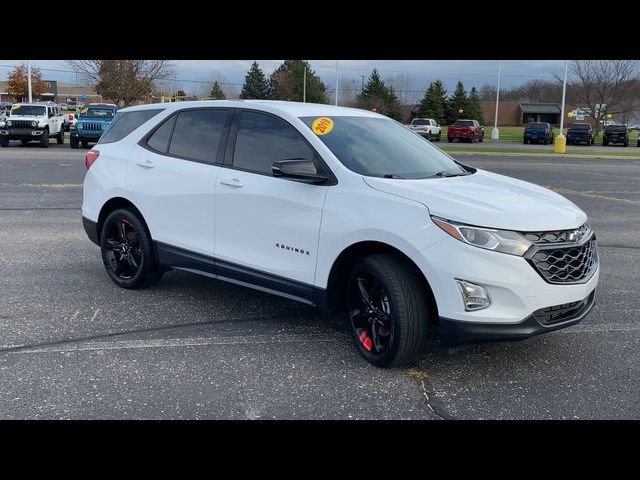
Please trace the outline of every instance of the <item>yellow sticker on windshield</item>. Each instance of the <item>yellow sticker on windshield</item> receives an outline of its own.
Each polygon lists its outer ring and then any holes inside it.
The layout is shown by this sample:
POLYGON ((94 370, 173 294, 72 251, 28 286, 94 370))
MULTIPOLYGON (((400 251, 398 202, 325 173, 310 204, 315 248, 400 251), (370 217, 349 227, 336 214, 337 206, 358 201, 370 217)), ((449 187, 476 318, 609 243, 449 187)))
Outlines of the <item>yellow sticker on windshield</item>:
POLYGON ((88 108, 84 108, 80 110, 80 113, 86 113, 88 112, 88 108))
POLYGON ((11 110, 15 110, 19 108, 21 105, 18 103, 14 104, 13 104, 11 108, 11 110))
POLYGON ((312 131, 318 135, 324 135, 329 133, 333 130, 334 123, 332 119, 327 117, 322 117, 315 119, 312 125, 312 131))

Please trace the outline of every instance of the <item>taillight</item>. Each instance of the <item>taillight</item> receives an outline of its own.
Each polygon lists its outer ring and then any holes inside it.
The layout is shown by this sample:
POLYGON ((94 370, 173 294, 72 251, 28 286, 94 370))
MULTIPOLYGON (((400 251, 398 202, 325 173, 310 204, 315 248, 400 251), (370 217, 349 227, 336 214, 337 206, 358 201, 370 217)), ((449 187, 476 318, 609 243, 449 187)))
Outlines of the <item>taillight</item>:
POLYGON ((87 169, 88 170, 97 159, 99 155, 100 152, 96 150, 90 150, 87 154, 85 160, 85 165, 87 169))

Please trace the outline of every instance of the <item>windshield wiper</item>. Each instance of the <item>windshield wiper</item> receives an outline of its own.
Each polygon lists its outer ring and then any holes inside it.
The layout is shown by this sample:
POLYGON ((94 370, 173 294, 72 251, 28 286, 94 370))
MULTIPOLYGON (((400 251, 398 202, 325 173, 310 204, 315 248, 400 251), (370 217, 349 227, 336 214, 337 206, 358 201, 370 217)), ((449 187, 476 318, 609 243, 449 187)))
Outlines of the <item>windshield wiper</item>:
POLYGON ((393 173, 388 173, 380 175, 382 178, 397 179, 404 179, 403 177, 393 173))
POLYGON ((468 174, 470 173, 458 173, 458 174, 446 172, 447 171, 441 171, 425 178, 445 178, 470 175, 468 174))

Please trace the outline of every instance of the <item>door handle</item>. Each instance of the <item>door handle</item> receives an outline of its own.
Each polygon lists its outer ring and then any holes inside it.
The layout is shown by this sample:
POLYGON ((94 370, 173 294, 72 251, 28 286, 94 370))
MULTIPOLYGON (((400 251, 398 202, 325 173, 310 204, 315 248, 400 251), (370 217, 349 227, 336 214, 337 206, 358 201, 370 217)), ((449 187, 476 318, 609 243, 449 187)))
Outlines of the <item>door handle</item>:
POLYGON ((219 180, 221 184, 237 188, 243 187, 243 185, 238 178, 228 178, 226 179, 219 180))
POLYGON ((141 161, 136 162, 137 165, 143 168, 148 169, 154 168, 156 166, 149 160, 144 160, 143 162, 141 161))

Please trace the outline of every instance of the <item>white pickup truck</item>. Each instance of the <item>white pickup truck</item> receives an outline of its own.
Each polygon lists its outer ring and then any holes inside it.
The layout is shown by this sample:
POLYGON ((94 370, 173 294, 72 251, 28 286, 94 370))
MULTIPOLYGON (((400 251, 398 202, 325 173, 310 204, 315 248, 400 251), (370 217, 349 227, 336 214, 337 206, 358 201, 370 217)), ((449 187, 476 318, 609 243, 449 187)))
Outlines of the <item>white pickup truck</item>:
POLYGON ((11 140, 19 140, 25 145, 35 140, 43 147, 49 147, 49 138, 55 138, 58 144, 64 144, 64 117, 57 105, 52 102, 36 102, 34 103, 17 103, 12 105, 9 117, 5 118, 0 123, 0 147, 8 147, 11 140))
POLYGON ((441 140, 441 128, 438 124, 434 119, 426 118, 414 118, 408 126, 411 130, 432 141, 434 140, 439 141, 441 140))

